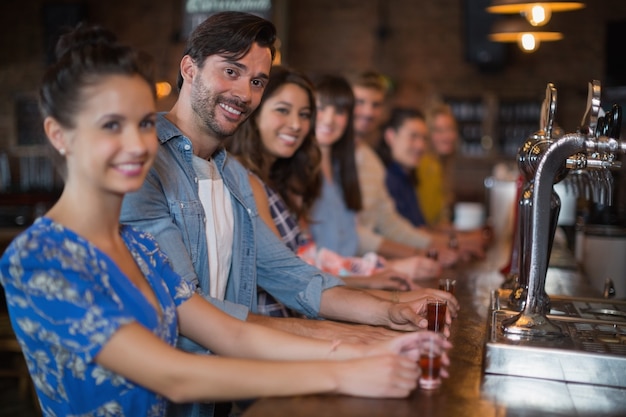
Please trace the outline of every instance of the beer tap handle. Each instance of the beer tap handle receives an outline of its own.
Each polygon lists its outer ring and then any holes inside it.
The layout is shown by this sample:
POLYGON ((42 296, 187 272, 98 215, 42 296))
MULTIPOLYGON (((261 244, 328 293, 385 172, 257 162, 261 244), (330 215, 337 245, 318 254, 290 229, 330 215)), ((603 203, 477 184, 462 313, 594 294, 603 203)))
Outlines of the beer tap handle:
POLYGON ((543 133, 544 137, 548 138, 552 138, 557 104, 557 90, 553 83, 548 83, 546 89, 545 97, 542 105, 540 119, 540 129, 543 133))
POLYGON ((588 84, 588 89, 587 106, 581 122, 581 126, 578 128, 579 132, 590 137, 594 137, 596 130, 600 110, 601 88, 600 81, 594 80, 588 84))
POLYGON ((608 128, 605 136, 615 139, 619 139, 620 138, 622 118, 622 109, 620 105, 614 104, 610 112, 606 117, 608 128))
POLYGON ((608 119, 606 118, 610 117, 610 112, 609 112, 605 114, 606 115, 598 118, 594 136, 596 139, 602 136, 607 136, 607 133, 609 129, 608 119))

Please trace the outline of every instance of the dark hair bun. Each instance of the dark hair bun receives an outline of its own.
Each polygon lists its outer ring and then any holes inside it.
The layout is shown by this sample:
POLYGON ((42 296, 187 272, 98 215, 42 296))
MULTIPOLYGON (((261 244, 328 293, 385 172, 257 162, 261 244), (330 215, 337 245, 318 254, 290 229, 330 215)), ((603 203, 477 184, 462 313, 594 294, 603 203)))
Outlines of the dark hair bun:
POLYGON ((74 50, 81 50, 88 46, 104 45, 111 46, 117 44, 117 38, 114 33, 107 29, 100 26, 88 26, 81 24, 76 27, 76 28, 60 37, 55 50, 56 59, 59 60, 67 53, 74 50))
POLYGON ((74 117, 81 109, 84 98, 81 94, 84 88, 97 82, 103 77, 110 75, 138 75, 146 81, 155 96, 153 61, 151 57, 141 54, 130 46, 119 43, 114 33, 109 30, 97 25, 91 26, 80 24, 70 32, 66 33, 59 38, 56 48, 56 62, 49 66, 43 77, 40 93, 40 107, 43 118, 52 116, 65 127, 74 127, 74 117))

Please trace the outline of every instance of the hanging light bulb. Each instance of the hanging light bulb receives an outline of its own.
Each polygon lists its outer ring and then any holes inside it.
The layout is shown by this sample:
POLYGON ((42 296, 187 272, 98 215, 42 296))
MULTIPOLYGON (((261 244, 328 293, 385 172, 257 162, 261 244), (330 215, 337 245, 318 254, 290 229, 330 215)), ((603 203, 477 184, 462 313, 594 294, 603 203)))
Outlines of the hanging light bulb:
POLYGON ((550 8, 539 3, 530 6, 524 14, 529 23, 533 26, 542 26, 546 24, 550 21, 551 15, 552 13, 550 8))
POLYGON ((518 43, 519 46, 522 51, 529 53, 536 51, 539 47, 540 41, 531 33, 524 33, 519 36, 518 43))

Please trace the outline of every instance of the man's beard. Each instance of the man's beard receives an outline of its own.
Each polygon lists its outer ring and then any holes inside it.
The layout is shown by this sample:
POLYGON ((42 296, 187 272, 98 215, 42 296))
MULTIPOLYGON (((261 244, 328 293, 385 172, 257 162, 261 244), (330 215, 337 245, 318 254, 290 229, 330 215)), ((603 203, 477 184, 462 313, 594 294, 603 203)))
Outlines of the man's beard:
POLYGON ((246 118, 234 125, 226 127, 222 126, 216 119, 216 110, 219 104, 217 103, 223 103, 234 107, 244 109, 245 116, 249 115, 248 106, 238 100, 226 99, 219 95, 212 95, 210 91, 198 76, 194 81, 193 87, 191 93, 191 105, 192 109, 202 122, 205 127, 212 132, 215 137, 221 140, 225 139, 233 135, 246 118))

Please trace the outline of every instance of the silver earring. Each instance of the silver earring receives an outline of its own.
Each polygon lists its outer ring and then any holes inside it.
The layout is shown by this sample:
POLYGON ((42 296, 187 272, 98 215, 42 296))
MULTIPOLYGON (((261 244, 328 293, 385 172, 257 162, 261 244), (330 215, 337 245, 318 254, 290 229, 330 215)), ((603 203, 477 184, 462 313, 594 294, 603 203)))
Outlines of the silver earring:
POLYGON ((65 148, 61 148, 60 147, 59 152, 61 156, 65 156, 66 152, 65 148))

